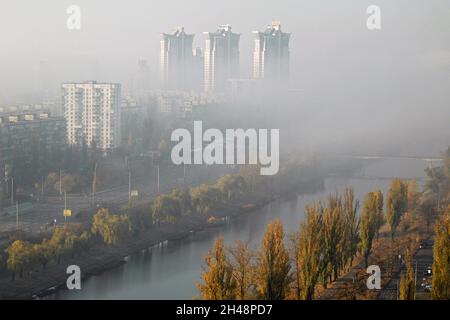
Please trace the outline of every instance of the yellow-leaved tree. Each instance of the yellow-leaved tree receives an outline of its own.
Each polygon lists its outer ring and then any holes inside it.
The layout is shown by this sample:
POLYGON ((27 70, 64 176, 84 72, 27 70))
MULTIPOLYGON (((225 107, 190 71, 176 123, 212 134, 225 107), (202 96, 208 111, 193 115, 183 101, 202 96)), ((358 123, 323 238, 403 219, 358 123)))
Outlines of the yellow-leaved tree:
POLYGON ((258 253, 255 278, 256 276, 257 297, 264 300, 283 300, 289 292, 290 276, 289 274, 290 270, 289 255, 284 243, 284 233, 282 224, 280 220, 274 220, 268 224, 263 239, 261 243, 261 247, 258 253))
POLYGON ((205 300, 232 300, 236 299, 236 281, 233 275, 233 269, 231 263, 227 260, 223 238, 217 238, 214 243, 213 250, 208 252, 205 258, 202 275, 202 283, 198 283, 197 287, 200 293, 201 298, 205 300))

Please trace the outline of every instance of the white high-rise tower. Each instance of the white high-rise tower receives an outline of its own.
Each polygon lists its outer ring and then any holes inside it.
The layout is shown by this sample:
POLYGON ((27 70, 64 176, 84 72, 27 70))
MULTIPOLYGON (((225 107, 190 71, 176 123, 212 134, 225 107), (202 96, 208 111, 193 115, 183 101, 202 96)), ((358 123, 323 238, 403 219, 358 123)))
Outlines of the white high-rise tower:
POLYGON ((194 35, 185 33, 184 28, 179 28, 172 34, 162 33, 160 43, 160 62, 161 80, 164 88, 169 89, 181 89, 181 90, 194 88, 195 84, 192 81, 192 77, 194 65, 193 43, 194 35))
POLYGON ((257 79, 262 79, 279 82, 284 82, 288 80, 289 76, 290 53, 289 48, 290 33, 285 33, 281 31, 281 24, 278 22, 274 22, 268 26, 264 32, 254 31, 255 37, 255 41, 253 59, 253 77, 257 79))
POLYGON ((225 84, 227 79, 232 78, 237 78, 239 75, 239 45, 240 35, 231 31, 231 25, 223 25, 218 27, 217 31, 212 33, 208 31, 204 33, 206 37, 205 41, 204 60, 204 87, 205 91, 221 91, 225 90, 225 84))
POLYGON ((76 145, 81 146, 84 142, 90 147, 95 140, 96 147, 106 152, 119 146, 121 141, 120 122, 120 99, 121 88, 120 84, 114 83, 98 83, 93 81, 78 83, 62 83, 64 115, 66 122, 66 140, 69 145, 76 145))

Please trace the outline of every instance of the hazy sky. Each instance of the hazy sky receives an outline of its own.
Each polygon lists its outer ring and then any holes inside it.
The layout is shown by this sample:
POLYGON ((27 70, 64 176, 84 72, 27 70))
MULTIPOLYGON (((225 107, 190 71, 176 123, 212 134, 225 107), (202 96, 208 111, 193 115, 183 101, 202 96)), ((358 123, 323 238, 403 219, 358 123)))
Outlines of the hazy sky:
MULTIPOLYGON (((251 31, 262 30, 273 20, 281 21, 283 30, 291 33, 291 88, 305 91, 305 103, 310 107, 318 106, 317 118, 321 115, 320 105, 330 108, 351 109, 363 115, 379 106, 374 116, 399 124, 406 110, 408 117, 422 121, 426 116, 441 122, 450 119, 450 0, 349 0, 341 1, 319 0, 229 0, 225 1, 207 0, 129 0, 125 1, 111 0, 0 0, 0 104, 19 103, 35 90, 44 86, 52 92, 58 92, 60 82, 65 81, 92 79, 121 82, 125 85, 136 75, 138 59, 147 59, 154 78, 158 76, 159 35, 163 32, 170 32, 177 26, 184 26, 187 32, 196 34, 195 45, 203 47, 203 31, 214 31, 219 24, 231 24, 235 32, 241 33, 241 73, 244 78, 250 76, 253 39, 251 31), (370 32, 366 27, 366 8, 372 4, 381 6, 382 30, 370 32), (73 4, 81 6, 81 31, 69 31, 66 27, 67 7, 73 4)), ((426 124, 433 128, 433 119, 426 124)))
POLYGON ((61 80, 84 77, 102 77, 106 80, 125 81, 135 70, 138 58, 147 59, 153 72, 157 73, 158 61, 159 33, 172 31, 175 26, 185 26, 187 32, 196 34, 195 45, 203 47, 203 31, 214 31, 218 24, 231 24, 235 32, 241 33, 241 64, 242 76, 250 75, 251 68, 252 30, 262 30, 273 20, 280 20, 284 30, 292 33, 291 47, 292 63, 292 72, 294 79, 308 79, 313 83, 322 81, 326 78, 343 77, 351 72, 355 80, 364 72, 364 77, 371 77, 366 72, 375 71, 375 77, 380 76, 381 71, 392 68, 401 70, 443 68, 448 72, 450 63, 450 2, 446 0, 374 0, 370 1, 360 0, 333 1, 325 0, 229 0, 225 1, 205 0, 129 0, 125 1, 97 0, 0 0, 0 79, 2 86, 2 97, 18 90, 19 84, 30 84, 33 73, 37 72, 40 61, 45 61, 46 72, 61 80), (366 29, 366 8, 371 4, 378 4, 382 10, 382 31, 371 32, 366 29), (82 22, 81 31, 69 31, 66 27, 67 14, 65 9, 72 4, 80 5, 82 22))

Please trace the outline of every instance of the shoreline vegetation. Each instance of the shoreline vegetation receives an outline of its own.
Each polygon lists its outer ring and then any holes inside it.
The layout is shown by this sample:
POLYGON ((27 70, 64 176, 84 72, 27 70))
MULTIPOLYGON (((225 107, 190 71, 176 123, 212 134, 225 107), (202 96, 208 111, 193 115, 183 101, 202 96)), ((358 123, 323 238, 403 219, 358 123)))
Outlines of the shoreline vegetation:
MULTIPOLYGON (((64 288, 67 280, 66 267, 75 264, 81 268, 83 280, 94 275, 119 266, 126 262, 128 256, 161 244, 167 241, 183 239, 194 233, 210 228, 219 227, 248 212, 256 210, 281 197, 313 191, 323 187, 324 177, 334 169, 320 164, 311 165, 297 160, 289 162, 276 178, 268 176, 264 177, 259 175, 259 166, 243 166, 238 174, 225 175, 212 184, 205 184, 187 189, 175 189, 169 194, 162 194, 147 203, 131 208, 126 205, 112 210, 104 208, 97 211, 91 218, 84 221, 55 228, 48 238, 36 239, 27 239, 25 234, 18 234, 16 239, 12 239, 6 253, 0 256, 0 299, 21 299, 42 298, 64 288)), ((352 171, 352 165, 346 165, 343 171, 352 171)))
POLYGON ((306 206, 305 220, 301 221, 298 231, 287 235, 280 220, 276 219, 268 223, 263 239, 256 250, 240 240, 226 247, 222 237, 216 239, 212 250, 206 253, 201 278, 197 285, 200 300, 236 300, 259 299, 263 300, 362 299, 398 299, 403 300, 426 299, 450 299, 450 146, 444 154, 443 166, 425 169, 428 178, 423 189, 419 191, 415 180, 393 179, 386 194, 378 190, 367 193, 361 206, 354 196, 353 188, 349 188, 329 195, 326 201, 321 200, 306 206), (413 257, 425 241, 433 238, 432 273, 428 294, 415 295, 418 286, 414 274, 413 257), (382 272, 381 286, 375 290, 368 290, 366 284, 368 277, 366 270, 369 265, 377 265, 382 272))

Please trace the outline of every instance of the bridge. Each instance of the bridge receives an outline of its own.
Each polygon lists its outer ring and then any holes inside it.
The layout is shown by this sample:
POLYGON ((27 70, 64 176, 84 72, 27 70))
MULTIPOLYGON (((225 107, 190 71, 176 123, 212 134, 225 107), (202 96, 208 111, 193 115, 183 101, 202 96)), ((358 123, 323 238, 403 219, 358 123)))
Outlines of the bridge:
POLYGON ((432 162, 443 161, 443 157, 427 156, 419 156, 397 155, 342 155, 341 153, 340 157, 345 157, 354 159, 367 160, 388 159, 405 159, 420 160, 428 162, 432 162))
MULTIPOLYGON (((362 154, 364 155, 353 154, 347 155, 349 154, 339 154, 338 157, 360 160, 364 161, 377 160, 414 160, 423 161, 427 162, 429 168, 433 167, 435 162, 440 162, 444 160, 442 157, 432 156, 403 155, 368 155, 362 154)), ((368 179, 387 180, 391 180, 395 177, 379 177, 371 176, 366 174, 364 168, 361 176, 358 175, 353 177, 359 179, 368 179)), ((411 176, 410 180, 425 181, 425 177, 418 177, 412 178, 411 176)))

